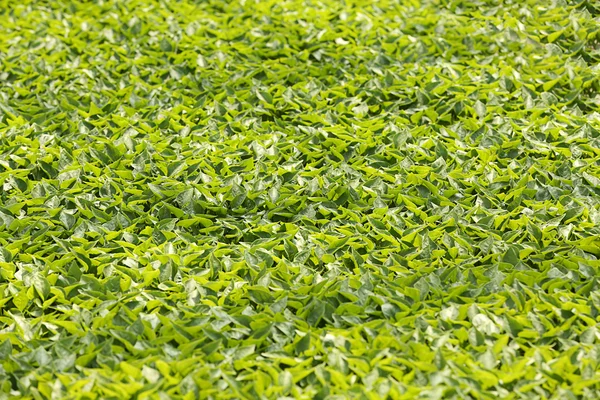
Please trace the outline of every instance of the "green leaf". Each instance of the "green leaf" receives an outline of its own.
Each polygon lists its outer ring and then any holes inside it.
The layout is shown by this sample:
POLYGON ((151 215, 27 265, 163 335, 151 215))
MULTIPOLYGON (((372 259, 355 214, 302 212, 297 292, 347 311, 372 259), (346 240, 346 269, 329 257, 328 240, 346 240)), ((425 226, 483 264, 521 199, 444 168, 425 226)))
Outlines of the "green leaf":
POLYGON ((307 333, 299 339, 295 345, 295 354, 299 355, 307 351, 310 347, 311 338, 309 333, 307 333))
POLYGON ((0 345, 0 360, 7 360, 12 354, 13 348, 11 343, 10 340, 6 339, 0 345))
POLYGON ((27 294, 27 293, 26 289, 21 289, 17 294, 13 296, 13 303, 17 308, 19 311, 23 311, 27 306, 30 300, 27 294))
POLYGON ((502 261, 513 265, 517 265, 518 264, 520 260, 518 247, 514 246, 510 246, 502 258, 502 261))
POLYGON ((1 246, 0 247, 0 262, 7 262, 5 263, 11 262, 11 261, 13 257, 11 252, 5 248, 1 246))
POLYGON ((485 104, 478 100, 478 101, 475 102, 474 107, 475 110, 477 115, 479 118, 483 118, 485 117, 487 113, 487 109, 485 105, 485 104))
POLYGON ((267 289, 256 287, 254 288, 248 288, 248 293, 251 299, 255 301, 256 303, 261 305, 264 304, 271 304, 274 300, 273 296, 269 293, 267 289))
POLYGON ((50 294, 50 285, 47 279, 39 274, 35 274, 32 278, 32 283, 34 288, 37 293, 42 299, 43 300, 47 298, 50 294))

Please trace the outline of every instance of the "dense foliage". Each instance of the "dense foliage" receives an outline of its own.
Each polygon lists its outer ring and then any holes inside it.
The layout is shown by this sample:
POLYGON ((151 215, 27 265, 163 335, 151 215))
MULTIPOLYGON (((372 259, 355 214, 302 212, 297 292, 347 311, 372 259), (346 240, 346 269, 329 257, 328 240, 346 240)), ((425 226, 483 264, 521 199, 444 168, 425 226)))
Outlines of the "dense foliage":
POLYGON ((239 0, 235 1, 97 0, 0 0, 0 398, 65 399, 277 399, 443 399, 600 398, 600 260, 600 7, 594 1, 488 0, 239 0))

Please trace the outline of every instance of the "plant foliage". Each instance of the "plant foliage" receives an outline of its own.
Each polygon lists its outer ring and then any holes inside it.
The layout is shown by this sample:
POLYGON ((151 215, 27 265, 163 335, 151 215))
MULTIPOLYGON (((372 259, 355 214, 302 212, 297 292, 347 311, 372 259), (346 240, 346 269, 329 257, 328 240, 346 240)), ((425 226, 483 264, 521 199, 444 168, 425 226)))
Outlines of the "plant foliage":
POLYGON ((481 0, 236 0, 232 1, 98 0, 0 0, 0 398, 63 399, 386 399, 596 399, 600 397, 600 285, 600 114, 600 8, 595 1, 481 0))

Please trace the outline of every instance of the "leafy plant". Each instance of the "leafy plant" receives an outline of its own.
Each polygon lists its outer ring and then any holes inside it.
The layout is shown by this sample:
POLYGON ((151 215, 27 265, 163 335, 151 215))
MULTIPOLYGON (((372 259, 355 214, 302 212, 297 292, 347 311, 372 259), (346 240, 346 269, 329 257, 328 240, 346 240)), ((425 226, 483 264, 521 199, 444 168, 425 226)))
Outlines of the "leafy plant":
POLYGON ((48 1, 1 2, 0 11, 0 398, 67 399, 165 398, 436 399, 599 398, 598 335, 600 230, 599 13, 594 1, 481 0, 371 1, 297 0, 170 2, 156 0, 48 1))

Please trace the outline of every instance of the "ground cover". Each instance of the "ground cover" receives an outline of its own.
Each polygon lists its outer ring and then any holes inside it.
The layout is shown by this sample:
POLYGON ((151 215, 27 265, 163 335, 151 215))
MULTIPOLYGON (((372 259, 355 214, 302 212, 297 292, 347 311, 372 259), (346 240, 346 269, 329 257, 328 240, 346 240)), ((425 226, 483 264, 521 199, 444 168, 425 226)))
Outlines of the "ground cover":
POLYGON ((0 0, 0 398, 65 399, 272 399, 416 399, 596 399, 600 396, 599 275, 600 261, 600 128, 599 115, 600 7, 592 1, 335 0, 197 1, 130 0, 64 1, 0 0))

